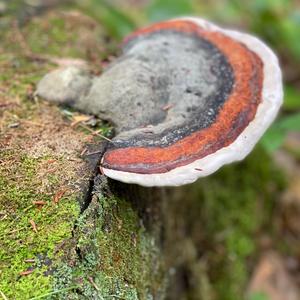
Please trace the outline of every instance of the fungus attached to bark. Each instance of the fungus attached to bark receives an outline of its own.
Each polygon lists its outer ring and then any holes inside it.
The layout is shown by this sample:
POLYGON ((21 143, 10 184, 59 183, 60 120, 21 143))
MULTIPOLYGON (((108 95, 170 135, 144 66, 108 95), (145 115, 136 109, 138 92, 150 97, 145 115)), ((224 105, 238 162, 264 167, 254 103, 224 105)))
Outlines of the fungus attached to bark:
MULTIPOLYGON (((155 24, 136 32, 126 38, 123 47, 123 55, 118 59, 99 77, 93 78, 77 99, 70 99, 75 107, 113 122, 116 127, 117 135, 108 146, 102 159, 100 168, 105 175, 120 181, 148 186, 172 186, 190 183, 201 177, 211 174, 225 164, 243 159, 252 149, 274 119, 282 102, 282 81, 277 59, 273 52, 258 39, 247 34, 224 29, 198 18, 182 18, 155 24)), ((40 84, 40 91, 47 85, 40 84)))
MULTIPOLYGON (((222 29, 206 21, 196 18, 185 18, 159 23, 136 32, 125 40, 125 55, 140 55, 142 60, 158 58, 152 61, 154 68, 158 69, 153 85, 158 91, 157 97, 172 106, 165 115, 163 121, 157 124, 148 132, 141 129, 131 136, 119 136, 109 147, 104 155, 101 165, 102 172, 112 178, 126 182, 149 186, 180 185, 192 182, 201 177, 211 174, 223 165, 243 159, 252 149, 274 119, 282 102, 282 91, 281 74, 277 59, 271 50, 255 37, 239 32, 222 29), (149 57, 142 51, 146 48, 158 53, 149 57)), ((150 100, 140 98, 140 102, 150 100)))

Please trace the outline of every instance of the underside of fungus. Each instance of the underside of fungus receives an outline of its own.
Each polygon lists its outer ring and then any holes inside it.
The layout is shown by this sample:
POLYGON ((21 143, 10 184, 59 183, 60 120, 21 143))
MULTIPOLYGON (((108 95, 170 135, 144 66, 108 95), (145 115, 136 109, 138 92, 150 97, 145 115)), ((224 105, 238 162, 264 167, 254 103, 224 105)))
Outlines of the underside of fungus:
MULTIPOLYGON (((40 83, 37 93, 52 101, 68 103, 83 111, 97 115, 114 123, 118 134, 108 146, 101 161, 101 171, 107 176, 120 181, 148 186, 173 186, 186 184, 213 173, 223 165, 243 159, 252 149, 276 116, 282 101, 282 80, 277 58, 269 48, 256 38, 247 34, 229 30, 225 30, 199 18, 182 18, 159 23, 138 31, 126 38, 123 45, 123 55, 118 59, 99 77, 86 79, 76 96, 65 96, 63 100, 45 94, 45 81, 40 83)), ((67 85, 71 90, 72 82, 67 85)))

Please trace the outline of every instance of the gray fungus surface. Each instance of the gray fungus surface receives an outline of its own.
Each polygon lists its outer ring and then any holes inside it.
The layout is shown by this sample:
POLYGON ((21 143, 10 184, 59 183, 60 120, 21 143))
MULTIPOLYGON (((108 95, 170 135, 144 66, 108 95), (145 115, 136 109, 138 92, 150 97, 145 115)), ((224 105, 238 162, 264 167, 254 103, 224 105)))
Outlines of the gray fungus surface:
POLYGON ((198 36, 170 30, 137 37, 123 46, 123 54, 106 69, 104 73, 99 76, 91 76, 86 70, 73 66, 62 69, 55 70, 45 76, 39 83, 37 89, 37 94, 47 100, 60 104, 68 105, 85 113, 96 115, 114 124, 117 135, 114 139, 115 143, 155 146, 162 145, 167 145, 197 130, 208 127, 215 119, 219 111, 232 89, 234 78, 233 71, 225 56, 212 44, 198 36), (155 140, 151 137, 155 135, 155 140))

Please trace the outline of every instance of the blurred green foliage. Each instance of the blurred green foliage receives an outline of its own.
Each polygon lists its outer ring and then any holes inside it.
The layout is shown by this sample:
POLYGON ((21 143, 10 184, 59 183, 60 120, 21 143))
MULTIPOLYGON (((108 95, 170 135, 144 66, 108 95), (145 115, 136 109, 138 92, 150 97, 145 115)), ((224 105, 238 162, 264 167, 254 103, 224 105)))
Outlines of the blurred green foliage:
POLYGON ((262 293, 254 293, 249 296, 249 300, 269 300, 269 298, 266 294, 262 293))
MULTIPOLYGON (((225 166, 218 172, 211 176, 201 179, 195 186, 195 193, 199 209, 194 208, 182 216, 189 216, 190 220, 200 220, 195 224, 193 240, 198 240, 203 234, 205 238, 198 244, 200 249, 206 249, 203 260, 207 262, 210 284, 216 296, 212 299, 230 300, 245 299, 244 295, 249 278, 249 271, 247 263, 258 252, 256 236, 262 229, 267 227, 273 211, 276 196, 285 185, 285 181, 279 169, 275 166, 267 153, 261 147, 257 147, 248 158, 238 165, 225 166)), ((187 191, 184 205, 188 207, 191 195, 187 191)), ((266 300, 258 297, 262 294, 255 294, 249 299, 266 300)), ((184 209, 179 206, 180 211, 184 209)))
POLYGON ((285 93, 284 109, 287 111, 291 111, 300 110, 300 91, 291 85, 286 85, 285 88, 284 95, 285 93))
POLYGON ((89 1, 78 1, 79 5, 86 9, 92 17, 100 20, 102 24, 104 24, 107 29, 114 37, 119 38, 123 37, 129 33, 136 28, 136 24, 129 14, 122 10, 117 6, 112 5, 109 1, 105 0, 91 0, 89 1))
POLYGON ((264 136, 262 140, 262 144, 265 148, 267 151, 271 152, 275 150, 282 145, 284 139, 288 132, 292 131, 296 131, 300 132, 300 113, 294 113, 288 116, 283 116, 276 121, 267 132, 264 136))
POLYGON ((150 21, 158 21, 171 18, 177 16, 184 15, 188 15, 193 13, 193 8, 192 1, 188 0, 184 1, 164 0, 154 0, 147 8, 146 13, 150 21))

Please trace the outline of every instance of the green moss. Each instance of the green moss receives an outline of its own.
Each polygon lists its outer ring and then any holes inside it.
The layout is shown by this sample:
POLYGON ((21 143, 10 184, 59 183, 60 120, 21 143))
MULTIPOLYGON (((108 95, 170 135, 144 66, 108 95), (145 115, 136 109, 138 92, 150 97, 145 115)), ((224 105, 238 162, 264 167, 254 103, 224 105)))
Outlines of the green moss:
MULTIPOLYGON (((45 191, 40 192, 41 183, 37 176, 43 162, 49 159, 49 157, 35 159, 24 156, 18 156, 16 152, 9 151, 2 153, 2 157, 8 164, 10 157, 15 157, 14 163, 7 168, 0 168, 0 207, 2 207, 1 214, 0 230, 1 234, 0 243, 0 275, 1 289, 8 298, 21 299, 28 299, 34 296, 40 295, 44 289, 49 289, 51 284, 50 275, 52 271, 52 262, 59 253, 56 253, 55 248, 64 240, 70 237, 74 222, 79 212, 79 208, 77 202, 72 195, 68 197, 63 198, 57 205, 52 202, 53 194, 45 191), (42 209, 36 208, 31 202, 41 200, 46 202, 42 209), (34 220, 37 227, 38 233, 34 232, 29 220, 34 220), (20 273, 28 270, 33 270, 32 274, 20 276, 20 273), (34 259, 34 262, 25 262, 29 259, 34 259)), ((54 182, 52 187, 55 188, 54 182)))
MULTIPOLYGON (((27 101, 32 95, 33 88, 38 81, 46 72, 50 70, 51 64, 47 63, 41 64, 33 63, 30 59, 20 56, 19 57, 17 53, 8 55, 2 55, 0 50, 0 68, 2 71, 0 75, 0 86, 5 92, 5 96, 7 99, 22 100, 28 105, 33 103, 31 101, 27 101)), ((30 111, 30 106, 24 107, 23 114, 27 114, 26 117, 30 111), (25 108, 29 108, 28 112, 25 108)))
MULTIPOLYGON (((1 291, 10 299, 28 299, 32 297, 42 295, 53 290, 52 272, 60 266, 61 257, 65 254, 60 246, 68 242, 71 236, 75 221, 79 213, 78 194, 68 194, 59 200, 58 204, 53 203, 53 196, 59 190, 62 183, 66 178, 64 172, 47 173, 44 169, 44 165, 48 160, 55 159, 61 168, 66 165, 65 157, 57 157, 55 153, 51 156, 43 156, 36 158, 26 155, 27 138, 31 138, 30 126, 24 131, 24 138, 19 134, 13 150, 7 150, 1 149, 0 156, 1 165, 0 170, 0 273, 1 291), (47 203, 39 210, 32 202, 39 200, 47 203), (38 232, 34 233, 30 220, 35 222, 38 232), (31 274, 24 276, 19 273, 33 269, 31 274), (26 259, 35 259, 32 263, 25 262, 26 259)), ((53 12, 32 19, 19 29, 12 25, 16 22, 10 15, 5 24, 1 22, 0 38, 1 42, 0 49, 0 88, 5 97, 4 101, 13 104, 5 113, 1 126, 6 129, 8 124, 15 123, 20 119, 29 120, 37 120, 38 106, 34 103, 32 94, 38 81, 45 74, 54 67, 50 60, 56 57, 79 58, 91 59, 99 60, 99 66, 102 57, 106 57, 107 53, 100 41, 103 37, 102 27, 81 15, 76 17, 59 12, 53 12), (95 46, 98 41, 103 53, 95 46), (87 39, 85 44, 81 39, 87 39)), ((109 127, 103 124, 104 135, 108 133, 109 127)), ((93 256, 87 257, 90 266, 92 264, 93 256)), ((21 129, 16 127, 15 132, 21 129)))
MULTIPOLYGON (((144 272, 142 266, 147 247, 154 247, 150 238, 146 238, 141 229, 137 229, 138 221, 136 214, 128 204, 119 200, 101 198, 97 210, 97 221, 94 225, 89 217, 83 215, 79 218, 79 205, 76 199, 77 194, 69 194, 60 199, 58 204, 53 203, 53 196, 59 190, 64 174, 43 172, 44 165, 48 160, 55 159, 62 167, 65 162, 63 157, 42 156, 34 158, 26 154, 26 139, 30 138, 30 132, 24 132, 24 141, 19 134, 14 149, 1 149, 0 184, 0 273, 1 291, 10 299, 26 299, 55 292, 54 296, 63 299, 66 294, 71 299, 78 299, 78 291, 66 291, 73 283, 80 286, 80 293, 90 298, 96 293, 113 299, 117 293, 127 299, 138 299, 138 293, 144 292, 142 279, 139 274, 144 272), (76 218, 78 231, 77 247, 83 249, 84 257, 80 261, 76 255, 71 235, 76 218), (106 231, 107 218, 114 212, 111 231, 106 231), (69 249, 74 255, 65 264, 61 263, 69 249), (46 203, 40 210, 32 202, 38 200, 46 203), (100 292, 95 289, 87 275, 94 279, 95 284, 101 287, 100 292), (38 232, 34 232, 30 220, 36 224, 38 232), (129 251, 132 244, 136 243, 135 251, 129 251), (132 233, 139 232, 135 242, 132 233), (20 273, 29 270, 33 273, 26 275, 20 273), (122 226, 119 237, 117 226, 122 226), (88 236, 89 226, 94 228, 88 236), (34 262, 26 262, 27 259, 34 259, 34 262), (69 266, 76 261, 76 267, 69 266), (62 244, 67 244, 65 252, 62 244), (52 276, 54 270, 56 275, 54 280, 52 276), (135 283, 141 284, 137 289, 135 283)), ((67 14, 54 12, 32 19, 19 29, 12 26, 14 20, 8 18, 6 24, 1 23, 0 41, 0 87, 8 101, 17 104, 5 112, 5 121, 1 125, 7 128, 7 124, 14 123, 19 119, 33 120, 37 118, 37 106, 32 99, 32 94, 39 79, 53 67, 51 59, 55 57, 80 58, 98 60, 100 65, 101 59, 116 50, 113 43, 101 43, 104 36, 101 26, 83 16, 75 17, 67 14), (36 60, 35 55, 41 58, 36 60)), ((100 124, 103 134, 110 134, 111 128, 106 124, 100 124)), ((21 129, 16 127, 15 132, 21 129)))
MULTIPOLYGON (((80 254, 81 259, 77 260, 76 265, 71 268, 66 265, 59 267, 55 276, 55 281, 54 290, 59 290, 80 283, 80 293, 89 299, 124 299, 128 300, 147 299, 152 299, 152 294, 153 284, 156 282, 158 288, 162 284, 159 269, 160 262, 157 255, 158 251, 156 247, 153 239, 143 228, 136 213, 128 202, 114 197, 107 198, 99 195, 96 203, 95 197, 91 205, 79 218, 77 224, 77 248, 80 254), (67 278, 61 275, 67 273, 67 278)), ((68 294, 69 299, 74 299, 75 295, 68 294)))
POLYGON ((25 35, 28 36, 28 45, 33 53, 46 53, 54 55, 61 57, 65 56, 68 57, 78 57, 82 52, 78 48, 74 47, 74 43, 75 43, 78 38, 76 32, 67 27, 65 20, 60 15, 55 15, 48 18, 46 22, 39 18, 32 21, 26 28, 24 32, 25 35), (70 47, 71 44, 73 47, 70 47))

